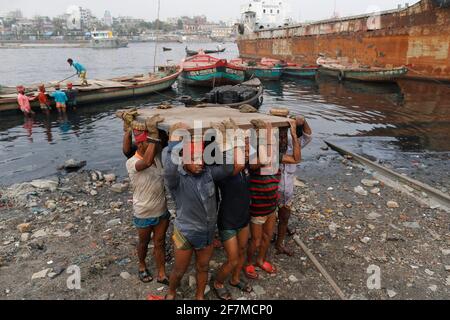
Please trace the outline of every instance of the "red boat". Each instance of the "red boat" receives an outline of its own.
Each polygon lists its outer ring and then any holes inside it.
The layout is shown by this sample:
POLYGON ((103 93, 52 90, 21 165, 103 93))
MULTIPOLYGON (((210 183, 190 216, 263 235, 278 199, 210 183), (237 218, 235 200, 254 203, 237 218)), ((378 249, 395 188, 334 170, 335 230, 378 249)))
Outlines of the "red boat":
POLYGON ((245 68, 228 62, 226 59, 219 59, 201 52, 197 55, 185 59, 182 63, 183 72, 180 77, 180 81, 188 85, 214 87, 224 85, 233 85, 241 83, 245 80, 245 68))

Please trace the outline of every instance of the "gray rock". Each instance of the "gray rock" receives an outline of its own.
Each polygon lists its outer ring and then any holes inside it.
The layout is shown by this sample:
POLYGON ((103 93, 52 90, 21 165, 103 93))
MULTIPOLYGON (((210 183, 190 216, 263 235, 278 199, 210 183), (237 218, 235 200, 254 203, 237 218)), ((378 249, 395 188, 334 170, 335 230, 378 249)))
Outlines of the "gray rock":
POLYGON ((436 292, 438 287, 436 286, 438 285, 430 285, 432 286, 428 287, 429 290, 433 292, 436 292))
POLYGON ((207 295, 211 290, 210 286, 208 284, 205 288, 205 290, 204 294, 207 295))
POLYGON ((113 184, 110 189, 112 192, 121 193, 125 192, 128 188, 128 186, 127 184, 117 183, 115 184, 113 184))
POLYGON ((361 242, 365 244, 368 244, 371 240, 371 238, 369 237, 365 237, 359 240, 361 241, 361 242))
POLYGON ((368 187, 374 187, 379 185, 380 183, 379 181, 375 180, 364 179, 360 182, 365 186, 368 187))
POLYGON ((194 288, 196 285, 196 278, 194 276, 190 275, 189 278, 189 286, 190 288, 194 288))
POLYGON ((104 300, 109 300, 110 297, 109 294, 103 294, 99 296, 97 300, 101 300, 106 301, 104 300))
POLYGON ((52 269, 48 268, 46 269, 45 269, 39 272, 35 273, 32 275, 31 280, 40 279, 44 278, 48 275, 46 274, 52 269))
POLYGON ((264 288, 259 285, 257 285, 253 287, 253 291, 257 296, 261 296, 265 294, 266 294, 266 292, 264 288))
POLYGON ((354 188, 354 192, 358 194, 363 196, 367 196, 368 194, 368 192, 361 186, 356 187, 354 188))
POLYGON ((33 232, 32 238, 36 238, 34 239, 46 237, 48 236, 48 232, 47 234, 46 230, 42 229, 40 230, 39 230, 34 233, 33 232))
POLYGON ((74 170, 78 170, 85 166, 86 166, 87 162, 85 161, 81 161, 73 159, 68 159, 70 160, 65 161, 64 166, 63 166, 65 170, 73 171, 74 170))
POLYGON ((21 242, 27 242, 30 238, 31 234, 29 233, 24 233, 22 234, 21 235, 21 242))
POLYGON ((370 190, 370 193, 373 194, 378 194, 382 191, 378 188, 374 188, 370 190))
POLYGON ((121 272, 120 275, 121 278, 125 280, 127 280, 131 278, 131 275, 127 272, 121 272))
POLYGON ((445 271, 450 271, 450 265, 446 265, 445 267, 445 271))
POLYGON ((399 208, 400 208, 399 204, 395 201, 388 201, 387 203, 387 207, 392 209, 399 208))
POLYGON ((428 269, 425 269, 425 273, 430 276, 433 276, 435 273, 432 271, 428 269))
POLYGON ((47 190, 52 192, 56 191, 59 184, 59 181, 57 180, 47 180, 40 179, 29 182, 31 183, 29 184, 35 188, 43 190, 47 190))
POLYGON ((62 274, 65 269, 65 268, 58 266, 54 267, 47 275, 49 278, 53 279, 57 277, 62 274))
POLYGON ((292 276, 289 276, 288 280, 292 283, 297 283, 299 281, 294 275, 290 275, 292 276))
POLYGON ((394 290, 389 290, 388 288, 387 293, 389 297, 389 298, 393 298, 398 295, 397 294, 394 290))
POLYGON ((446 286, 450 286, 450 277, 449 275, 446 279, 446 286))
POLYGON ((58 230, 54 232, 53 235, 60 237, 64 237, 66 238, 71 236, 71 235, 70 231, 66 231, 58 230))
POLYGON ((442 249, 441 251, 444 256, 446 256, 450 255, 450 249, 442 249))
POLYGON ((407 228, 414 229, 419 229, 421 228, 418 222, 404 222, 402 225, 407 228))
POLYGON ((121 220, 120 218, 118 219, 114 219, 107 222, 106 225, 107 227, 111 227, 116 226, 121 224, 121 220))

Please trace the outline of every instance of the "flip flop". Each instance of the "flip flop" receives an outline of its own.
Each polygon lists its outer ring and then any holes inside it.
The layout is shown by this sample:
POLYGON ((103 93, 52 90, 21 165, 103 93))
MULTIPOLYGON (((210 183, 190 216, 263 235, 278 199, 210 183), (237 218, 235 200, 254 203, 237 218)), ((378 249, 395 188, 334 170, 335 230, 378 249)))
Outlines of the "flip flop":
POLYGON ((250 293, 254 290, 253 289, 248 283, 241 281, 237 284, 232 284, 230 280, 229 282, 230 286, 231 286, 240 290, 245 293, 250 293))
POLYGON ((151 295, 148 295, 147 298, 148 301, 161 301, 166 300, 166 296, 162 297, 164 296, 151 295))
POLYGON ((213 284, 213 289, 217 297, 221 300, 228 301, 232 300, 232 298, 231 294, 228 289, 224 286, 223 288, 216 288, 213 284))
POLYGON ((149 283, 153 281, 153 278, 150 273, 148 269, 144 270, 146 271, 139 271, 139 278, 141 282, 145 283, 149 283), (148 280, 145 280, 146 279, 148 280))
POLYGON ((290 257, 294 256, 294 252, 287 249, 288 248, 283 247, 281 248, 276 248, 276 254, 279 255, 285 254, 286 255, 290 257))
POLYGON ((167 278, 162 279, 164 280, 159 280, 158 278, 157 283, 162 284, 168 286, 169 286, 169 279, 167 278))
POLYGON ((269 274, 275 274, 277 272, 276 268, 272 266, 269 262, 266 261, 262 264, 264 265, 258 265, 258 267, 264 271, 269 274))
POLYGON ((251 265, 249 265, 244 268, 244 272, 247 278, 252 279, 254 280, 259 278, 259 276, 257 272, 256 271, 255 266, 251 265))

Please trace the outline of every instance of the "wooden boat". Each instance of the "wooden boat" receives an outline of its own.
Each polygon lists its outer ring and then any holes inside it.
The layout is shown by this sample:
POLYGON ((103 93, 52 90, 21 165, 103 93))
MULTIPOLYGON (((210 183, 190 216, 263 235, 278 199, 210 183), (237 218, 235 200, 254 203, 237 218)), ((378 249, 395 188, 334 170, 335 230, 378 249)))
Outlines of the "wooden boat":
POLYGON ((172 48, 164 47, 163 46, 163 51, 172 51, 172 48))
POLYGON ((295 78, 313 78, 317 75, 318 69, 320 67, 316 66, 300 65, 291 63, 288 63, 284 66, 283 71, 283 76, 295 78))
POLYGON ((222 53, 226 51, 226 48, 215 50, 202 50, 198 51, 190 50, 186 47, 186 52, 187 56, 193 56, 197 55, 201 53, 206 54, 211 54, 222 53))
MULTIPOLYGON (((211 103, 211 93, 214 94, 214 92, 207 94, 204 98, 195 100, 188 96, 184 96, 178 99, 188 107, 193 107, 201 105, 206 107, 223 106, 227 106, 233 108, 239 108, 243 105, 250 105, 258 109, 260 108, 263 102, 263 97, 264 89, 262 84, 260 80, 256 78, 235 86, 232 88, 236 88, 236 91, 247 88, 251 89, 254 93, 252 97, 233 103, 221 103, 214 101, 216 103, 211 103)), ((220 87, 215 89, 215 90, 220 89, 220 87)))
MULTIPOLYGON (((84 87, 74 81, 74 88, 78 90, 77 101, 78 105, 89 104, 114 100, 122 100, 134 98, 151 94, 157 92, 163 91, 170 88, 181 74, 181 67, 177 66, 172 66, 168 67, 160 67, 158 72, 145 75, 141 74, 140 75, 120 77, 107 80, 88 80, 90 86, 84 87)), ((17 93, 12 94, 0 95, 0 111, 14 110, 18 110, 17 97, 17 93)), ((27 86, 27 94, 33 95, 37 95, 38 91, 38 85, 27 86)), ((48 88, 53 88, 56 82, 46 84, 48 94, 54 91, 48 88)), ((36 100, 32 102, 32 108, 39 108, 39 104, 36 100)), ((66 87, 66 83, 61 83, 62 90, 66 87)))
POLYGON ((363 66, 357 63, 348 63, 347 61, 340 59, 331 59, 320 57, 317 61, 319 68, 319 74, 322 75, 338 78, 339 81, 349 80, 371 82, 395 82, 400 78, 406 75, 408 71, 408 67, 387 68, 383 68, 367 66, 363 66))
POLYGON ((232 63, 230 63, 225 59, 219 59, 203 53, 187 58, 182 63, 183 70, 180 77, 181 82, 188 85, 199 86, 213 87, 230 84, 232 85, 242 83, 245 79, 245 69, 232 63))
POLYGON ((264 81, 275 81, 280 80, 283 70, 283 66, 274 66, 266 64, 265 65, 258 62, 251 61, 247 62, 242 59, 235 59, 230 62, 241 67, 245 69, 246 79, 258 78, 264 81))

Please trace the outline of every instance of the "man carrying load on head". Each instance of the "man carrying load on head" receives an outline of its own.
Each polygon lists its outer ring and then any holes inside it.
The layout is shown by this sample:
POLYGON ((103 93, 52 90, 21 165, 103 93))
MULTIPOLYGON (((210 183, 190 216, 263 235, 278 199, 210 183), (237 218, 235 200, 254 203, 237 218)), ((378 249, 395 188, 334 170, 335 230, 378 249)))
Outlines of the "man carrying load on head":
POLYGON ((73 59, 70 58, 66 61, 68 62, 70 66, 74 67, 77 73, 77 74, 81 80, 81 85, 84 86, 88 86, 87 77, 87 69, 82 65, 78 62, 74 62, 73 59))

